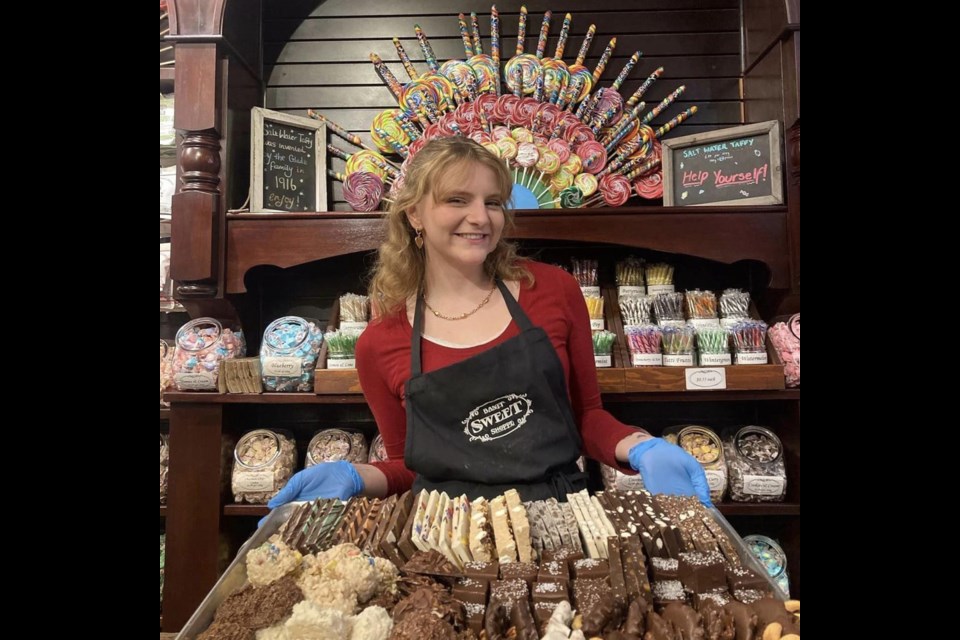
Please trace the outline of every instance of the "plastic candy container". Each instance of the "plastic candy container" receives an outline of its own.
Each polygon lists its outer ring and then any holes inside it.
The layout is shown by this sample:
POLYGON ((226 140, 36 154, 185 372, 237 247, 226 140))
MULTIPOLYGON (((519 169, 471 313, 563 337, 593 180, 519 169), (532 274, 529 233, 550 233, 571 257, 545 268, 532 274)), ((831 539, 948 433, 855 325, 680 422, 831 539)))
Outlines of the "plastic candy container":
POLYGON ((235 332, 222 326, 215 318, 205 317, 193 320, 182 326, 177 333, 173 367, 174 384, 178 390, 216 390, 219 371, 219 364, 222 359, 242 357, 246 354, 242 331, 235 332))
POLYGON ((314 385, 314 371, 323 340, 323 332, 318 326, 317 321, 296 316, 286 316, 273 321, 265 330, 260 351, 260 358, 263 384, 266 391, 312 392, 314 385))
POLYGON ((751 535, 743 537, 743 541, 746 546, 757 559, 787 596, 789 596, 789 584, 787 570, 787 560, 785 552, 775 540, 762 535, 751 535))
POLYGON ((235 462, 232 477, 232 489, 236 503, 247 501, 252 504, 264 504, 280 490, 292 475, 295 467, 296 454, 295 443, 292 436, 283 432, 261 429, 246 433, 238 442, 234 451, 235 462))

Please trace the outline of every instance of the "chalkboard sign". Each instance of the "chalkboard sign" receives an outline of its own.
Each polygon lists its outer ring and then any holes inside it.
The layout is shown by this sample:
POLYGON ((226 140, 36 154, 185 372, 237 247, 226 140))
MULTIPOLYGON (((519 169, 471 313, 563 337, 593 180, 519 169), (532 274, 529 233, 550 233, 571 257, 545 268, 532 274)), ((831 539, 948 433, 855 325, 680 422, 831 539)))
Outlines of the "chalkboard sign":
POLYGON ((665 140, 662 144, 663 154, 664 206, 704 205, 783 204, 783 195, 780 126, 778 120, 758 123, 665 140))
POLYGON ((326 130, 324 122, 255 107, 252 111, 251 192, 251 212, 310 212, 327 210, 326 174, 326 130))

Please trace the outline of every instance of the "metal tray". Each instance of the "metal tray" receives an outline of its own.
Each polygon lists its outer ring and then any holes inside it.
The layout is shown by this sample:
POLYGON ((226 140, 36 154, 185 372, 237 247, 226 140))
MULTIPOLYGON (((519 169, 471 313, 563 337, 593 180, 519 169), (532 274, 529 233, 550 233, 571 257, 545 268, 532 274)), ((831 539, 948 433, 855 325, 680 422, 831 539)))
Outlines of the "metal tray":
POLYGON ((177 640, 192 640, 209 627, 213 621, 215 613, 220 604, 230 595, 242 588, 247 583, 246 564, 246 557, 249 551, 258 547, 270 538, 302 503, 289 503, 271 511, 263 523, 257 530, 242 546, 234 559, 177 636, 177 640))
POLYGON ((721 527, 727 535, 736 549, 744 566, 765 578, 775 598, 784 601, 790 599, 747 547, 742 538, 716 507, 710 507, 705 509, 721 527))

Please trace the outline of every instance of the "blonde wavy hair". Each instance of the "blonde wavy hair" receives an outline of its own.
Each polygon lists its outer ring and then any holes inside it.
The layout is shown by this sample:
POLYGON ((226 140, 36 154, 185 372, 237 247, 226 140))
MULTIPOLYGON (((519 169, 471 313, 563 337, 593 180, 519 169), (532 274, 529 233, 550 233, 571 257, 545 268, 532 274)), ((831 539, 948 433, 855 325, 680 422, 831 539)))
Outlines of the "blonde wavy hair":
MULTIPOLYGON (((425 272, 425 252, 417 248, 413 240, 416 234, 407 217, 407 212, 430 194, 435 201, 441 201, 444 195, 440 190, 446 188, 444 177, 468 163, 480 164, 492 170, 499 186, 501 201, 505 204, 510 198, 513 184, 511 175, 503 162, 479 144, 468 138, 458 136, 431 140, 415 155, 408 168, 399 193, 395 194, 385 219, 386 229, 385 239, 380 246, 369 289, 370 300, 378 317, 394 312, 406 305, 407 300, 421 289, 425 272)), ((514 243, 504 240, 513 228, 514 220, 512 212, 504 209, 505 221, 504 228, 497 246, 486 258, 483 269, 489 276, 507 280, 524 280, 529 284, 533 283, 533 276, 523 265, 514 243)))

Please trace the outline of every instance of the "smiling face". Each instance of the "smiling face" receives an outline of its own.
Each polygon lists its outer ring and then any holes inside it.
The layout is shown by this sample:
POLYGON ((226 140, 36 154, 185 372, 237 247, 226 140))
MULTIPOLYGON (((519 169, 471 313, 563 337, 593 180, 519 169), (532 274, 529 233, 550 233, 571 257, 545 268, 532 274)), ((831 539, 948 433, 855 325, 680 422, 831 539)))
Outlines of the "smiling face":
POLYGON ((485 259, 497 246, 503 231, 505 219, 500 185, 494 172, 482 164, 466 161, 445 171, 435 188, 427 192, 418 204, 408 211, 408 218, 412 226, 423 230, 424 247, 430 268, 452 268, 462 271, 482 269, 485 259))

